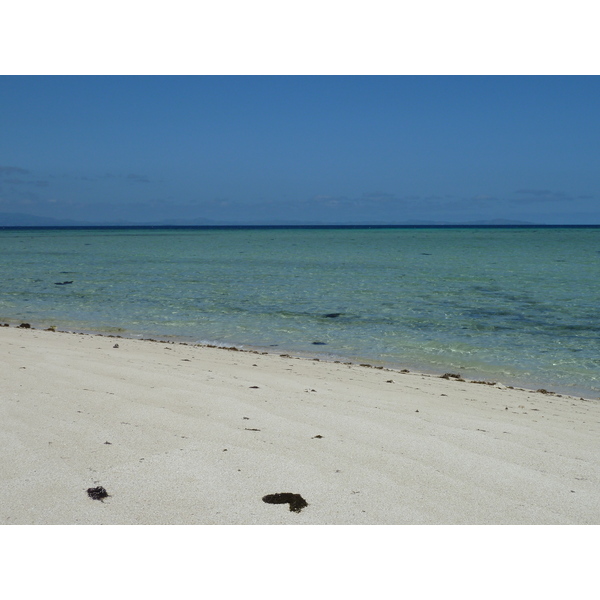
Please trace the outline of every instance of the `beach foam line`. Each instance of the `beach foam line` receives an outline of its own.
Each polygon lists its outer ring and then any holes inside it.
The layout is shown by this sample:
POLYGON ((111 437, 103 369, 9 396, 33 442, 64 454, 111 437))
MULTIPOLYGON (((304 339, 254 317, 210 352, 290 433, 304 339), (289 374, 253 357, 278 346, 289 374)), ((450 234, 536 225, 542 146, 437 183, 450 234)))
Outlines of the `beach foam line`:
POLYGON ((599 461, 600 402, 539 391, 516 389, 488 382, 468 382, 457 373, 440 376, 275 354, 109 336, 54 332, 31 328, 1 327, 0 351, 3 367, 1 436, 4 450, 1 458, 0 523, 34 524, 598 524, 600 490, 599 461), (265 503, 263 497, 302 497, 308 506, 296 511, 283 504, 265 503), (106 492, 99 502, 86 492, 99 488, 106 492))

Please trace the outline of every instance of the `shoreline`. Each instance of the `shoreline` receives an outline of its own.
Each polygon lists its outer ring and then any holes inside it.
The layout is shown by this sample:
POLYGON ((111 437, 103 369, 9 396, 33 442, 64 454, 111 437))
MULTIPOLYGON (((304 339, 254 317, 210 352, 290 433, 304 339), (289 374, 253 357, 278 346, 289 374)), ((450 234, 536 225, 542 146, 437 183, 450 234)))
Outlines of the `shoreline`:
MULTIPOLYGON (((61 333, 164 343, 196 347, 218 349, 276 356, 283 356, 301 360, 308 360, 365 367, 394 372, 409 372, 428 377, 437 377, 444 378, 444 374, 450 374, 447 369, 418 366, 412 364, 398 365, 384 361, 367 358, 345 357, 332 354, 301 352, 281 348, 257 346, 241 344, 233 344, 217 342, 191 341, 195 338, 186 338, 175 336, 141 337, 149 334, 129 332, 118 326, 105 331, 82 328, 80 330, 60 329, 55 326, 45 327, 34 320, 35 326, 26 321, 18 325, 5 321, 0 323, 0 327, 49 331, 61 333), (112 329, 116 333, 109 333, 112 329)), ((475 378, 463 376, 454 369, 449 369, 455 371, 458 379, 468 383, 485 384, 534 393, 535 392, 545 393, 559 397, 564 396, 600 402, 600 396, 595 396, 596 391, 584 387, 569 390, 567 386, 540 383, 531 385, 513 377, 508 377, 502 381, 479 372, 475 378)))
POLYGON ((228 350, 187 344, 3 326, 0 330, 0 353, 4 367, 0 436, 3 441, 0 523, 14 524, 600 524, 600 490, 598 434, 600 430, 600 402, 461 380, 450 375, 443 377, 251 351, 228 350), (261 500, 278 493, 300 494, 309 505, 297 513, 261 500), (85 490, 103 486, 110 497, 98 501, 88 497, 85 490))

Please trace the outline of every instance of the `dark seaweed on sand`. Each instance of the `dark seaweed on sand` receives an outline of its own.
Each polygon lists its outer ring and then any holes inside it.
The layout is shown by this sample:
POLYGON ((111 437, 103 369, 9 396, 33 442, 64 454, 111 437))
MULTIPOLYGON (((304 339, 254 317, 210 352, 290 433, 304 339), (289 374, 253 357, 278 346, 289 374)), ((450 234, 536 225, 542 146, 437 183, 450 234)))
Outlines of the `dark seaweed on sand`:
POLYGON ((289 510, 293 512, 299 512, 308 505, 308 504, 300 494, 286 493, 279 493, 267 495, 262 498, 263 502, 273 504, 282 504, 289 503, 289 510))
POLYGON ((109 497, 109 495, 103 486, 99 486, 95 488, 88 488, 87 491, 88 496, 93 499, 103 501, 104 498, 109 497))

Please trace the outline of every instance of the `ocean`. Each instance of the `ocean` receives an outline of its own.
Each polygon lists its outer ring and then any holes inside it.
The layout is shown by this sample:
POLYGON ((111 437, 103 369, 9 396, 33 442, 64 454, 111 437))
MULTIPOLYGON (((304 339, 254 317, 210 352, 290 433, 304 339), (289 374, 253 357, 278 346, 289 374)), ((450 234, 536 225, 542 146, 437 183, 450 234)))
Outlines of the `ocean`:
POLYGON ((0 228, 1 283, 0 288, 0 322, 87 332, 218 345, 415 370, 433 374, 458 373, 465 377, 595 398, 600 397, 600 227, 414 228, 343 227, 183 228, 0 228))

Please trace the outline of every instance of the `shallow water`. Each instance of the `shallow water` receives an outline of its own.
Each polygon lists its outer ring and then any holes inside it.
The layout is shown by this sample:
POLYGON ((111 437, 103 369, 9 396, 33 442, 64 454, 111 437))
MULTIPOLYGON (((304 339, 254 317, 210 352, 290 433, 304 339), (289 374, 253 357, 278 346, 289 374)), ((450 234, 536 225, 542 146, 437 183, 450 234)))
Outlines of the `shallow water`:
POLYGON ((0 229, 2 284, 0 288, 0 321, 16 324, 22 321, 66 329, 107 332, 138 337, 167 337, 196 342, 245 346, 435 372, 456 371, 470 378, 479 378, 594 397, 600 396, 600 287, 600 228, 235 228, 183 228, 0 229))

